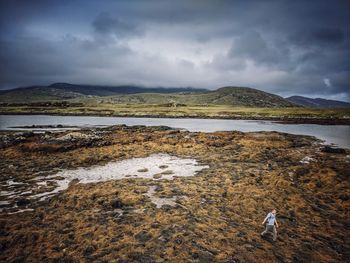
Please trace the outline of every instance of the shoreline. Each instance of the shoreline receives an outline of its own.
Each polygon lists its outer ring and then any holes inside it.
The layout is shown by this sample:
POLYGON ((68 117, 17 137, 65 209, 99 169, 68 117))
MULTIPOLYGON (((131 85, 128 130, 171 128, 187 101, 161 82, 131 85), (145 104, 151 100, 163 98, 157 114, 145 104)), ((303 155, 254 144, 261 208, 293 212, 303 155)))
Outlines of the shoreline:
POLYGON ((275 122, 281 124, 306 124, 329 125, 350 125, 350 119, 341 119, 319 118, 312 118, 314 117, 306 118, 280 117, 273 117, 251 116, 206 116, 190 115, 178 116, 168 115, 150 114, 141 115, 143 116, 132 114, 121 114, 117 115, 113 114, 93 114, 65 113, 53 113, 31 112, 4 112, 0 111, 0 115, 35 115, 58 116, 66 116, 89 117, 104 117, 127 118, 161 118, 168 119, 207 119, 230 120, 240 120, 263 121, 268 121, 275 122))
MULTIPOLYGON (((114 124, 112 125, 95 125, 87 127, 79 126, 50 125, 42 125, 22 126, 10 127, 10 129, 0 129, 0 138, 4 135, 19 134, 17 133, 25 134, 25 136, 29 136, 41 134, 49 134, 58 133, 62 134, 66 133, 75 132, 79 133, 84 132, 89 132, 101 130, 119 129, 123 128, 127 129, 160 129, 164 131, 184 132, 191 133, 204 133, 208 134, 217 133, 230 133, 230 132, 246 134, 246 135, 251 134, 259 133, 264 134, 276 133, 282 135, 298 136, 307 138, 311 138, 316 141, 319 147, 328 148, 337 152, 337 149, 341 149, 350 150, 349 146, 337 144, 318 137, 315 135, 303 134, 291 133, 283 131, 273 131, 269 130, 253 131, 226 130, 220 131, 190 131, 186 129, 178 128, 173 127, 164 125, 153 125, 151 126, 143 125, 114 124)), ((1 141, 0 143, 0 149, 1 147, 1 141)))

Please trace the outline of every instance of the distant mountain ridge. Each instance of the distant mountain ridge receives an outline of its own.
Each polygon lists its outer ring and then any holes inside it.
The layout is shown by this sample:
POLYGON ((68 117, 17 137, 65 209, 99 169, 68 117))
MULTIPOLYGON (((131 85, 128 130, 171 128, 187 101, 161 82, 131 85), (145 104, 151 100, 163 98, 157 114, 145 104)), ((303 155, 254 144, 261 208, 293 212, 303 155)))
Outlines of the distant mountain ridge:
POLYGON ((287 98, 286 99, 286 100, 304 107, 321 108, 348 108, 350 107, 350 103, 342 101, 324 99, 320 98, 311 98, 300 96, 292 96, 287 98))
POLYGON ((0 91, 0 103, 25 103, 64 100, 72 100, 80 102, 94 101, 100 103, 110 103, 151 104, 175 104, 198 105, 225 105, 255 107, 291 107, 296 106, 294 103, 290 102, 279 96, 256 89, 245 87, 236 87, 232 86, 224 87, 214 90, 187 88, 148 88, 130 85, 126 86, 114 86, 79 85, 64 83, 57 83, 47 86, 35 86, 4 91, 0 91))
POLYGON ((54 88, 45 86, 30 86, 32 87, 19 88, 10 90, 6 90, 0 91, 0 102, 6 103, 21 102, 25 103, 28 102, 37 102, 57 100, 67 100, 76 98, 84 96, 82 94, 71 91, 59 89, 54 88))
POLYGON ((73 98, 81 96, 107 96, 127 94, 148 93, 165 93, 188 92, 198 92, 209 91, 205 89, 196 89, 189 87, 181 88, 183 87, 167 88, 157 87, 151 88, 132 85, 108 86, 76 84, 62 83, 55 83, 48 86, 32 86, 0 91, 0 96, 3 95, 8 94, 11 96, 17 94, 26 95, 25 98, 32 94, 41 97, 45 97, 44 95, 53 99, 56 97, 59 99, 62 96, 66 98, 73 98))
POLYGON ((176 87, 172 88, 156 87, 144 87, 133 85, 108 86, 90 85, 74 84, 64 83, 54 83, 47 87, 52 87, 52 88, 64 90, 72 92, 80 93, 84 95, 105 96, 119 95, 124 94, 151 93, 167 93, 188 92, 197 92, 208 91, 205 89, 196 89, 189 87, 176 87))

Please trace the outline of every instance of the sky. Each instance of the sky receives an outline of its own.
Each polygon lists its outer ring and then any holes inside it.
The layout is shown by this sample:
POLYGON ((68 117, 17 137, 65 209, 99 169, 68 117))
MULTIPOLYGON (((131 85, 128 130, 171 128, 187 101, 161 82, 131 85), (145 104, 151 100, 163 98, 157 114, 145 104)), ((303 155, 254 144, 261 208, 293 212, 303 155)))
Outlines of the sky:
POLYGON ((102 1, 76 0, 0 0, 0 90, 33 85, 46 85, 57 82, 81 84, 116 85, 130 84, 143 86, 186 87, 216 89, 223 86, 243 86, 255 88, 283 96, 300 95, 350 101, 350 1, 342 0, 255 0, 248 1, 222 0, 106 0, 102 1))

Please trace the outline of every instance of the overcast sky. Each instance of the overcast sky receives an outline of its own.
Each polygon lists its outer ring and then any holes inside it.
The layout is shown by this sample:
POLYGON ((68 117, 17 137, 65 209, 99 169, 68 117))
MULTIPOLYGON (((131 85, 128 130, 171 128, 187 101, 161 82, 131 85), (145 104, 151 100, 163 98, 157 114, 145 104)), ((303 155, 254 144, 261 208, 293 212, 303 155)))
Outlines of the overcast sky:
POLYGON ((60 0, 54 1, 0 0, 0 89, 5 89, 30 85, 45 85, 57 82, 112 85, 133 84, 148 86, 188 86, 213 89, 228 85, 252 87, 284 96, 301 95, 345 100, 350 102, 350 1, 335 0, 275 1, 194 0, 116 1, 60 0))

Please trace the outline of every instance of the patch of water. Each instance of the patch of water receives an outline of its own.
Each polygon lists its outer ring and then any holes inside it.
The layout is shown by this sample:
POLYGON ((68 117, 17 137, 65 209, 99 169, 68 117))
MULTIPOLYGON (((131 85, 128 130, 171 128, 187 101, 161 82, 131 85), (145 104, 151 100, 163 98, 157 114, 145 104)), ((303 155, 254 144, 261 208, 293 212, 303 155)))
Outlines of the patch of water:
MULTIPOLYGON (((117 180, 129 178, 142 178, 154 180, 172 180, 177 177, 184 177, 193 176, 198 172, 210 166, 199 164, 195 159, 181 158, 165 154, 154 154, 144 158, 135 158, 112 162, 105 165, 94 166, 87 168, 81 168, 69 170, 62 170, 53 175, 45 176, 40 175, 30 180, 32 184, 24 184, 20 182, 10 182, 11 187, 19 185, 17 191, 10 191, 6 188, 7 191, 1 191, 0 196, 3 202, 10 202, 14 204, 11 208, 15 208, 15 203, 18 198, 26 198, 31 200, 31 202, 44 200, 58 193, 67 189, 73 180, 77 180, 82 184, 101 182, 112 180, 117 180)), ((159 198, 154 196, 154 190, 152 187, 147 194, 158 208, 166 204, 171 205, 175 204, 176 198, 159 198)))
POLYGON ((199 165, 195 159, 189 159, 181 158, 165 154, 154 154, 144 158, 134 158, 115 162, 111 162, 103 166, 95 166, 88 168, 81 168, 74 170, 67 170, 57 173, 56 175, 70 180, 77 179, 82 183, 88 183, 112 180, 128 178, 130 175, 137 178, 143 178, 157 180, 159 180, 152 177, 157 174, 162 174, 161 179, 171 180, 175 177, 180 177, 193 176, 197 172, 209 166, 205 165, 199 165), (159 168, 167 166, 165 174, 164 168, 159 168))
POLYGON ((1 197, 6 196, 12 196, 18 193, 19 192, 13 191, 0 191, 0 195, 1 197))
POLYGON ((305 156, 301 161, 300 159, 300 163, 304 164, 308 164, 313 161, 314 161, 314 159, 308 156, 305 156))
POLYGON ((34 209, 30 208, 24 208, 26 209, 21 209, 14 212, 10 212, 7 214, 15 214, 22 213, 28 211, 34 211, 34 209))
POLYGON ((178 196, 174 196, 170 198, 166 198, 156 197, 155 195, 156 191, 154 190, 158 187, 156 186, 150 186, 148 191, 144 195, 149 197, 151 201, 151 202, 155 204, 157 208, 161 208, 163 205, 176 206, 176 200, 180 197, 178 196))
POLYGON ((11 179, 7 181, 7 185, 20 185, 24 183, 16 182, 15 181, 11 179))
POLYGON ((192 132, 203 132, 226 131, 238 130, 244 132, 271 131, 285 132, 288 133, 314 136, 324 141, 328 144, 334 144, 340 147, 350 148, 350 125, 328 125, 306 124, 284 124, 268 121, 236 120, 211 119, 175 118, 138 118, 116 117, 71 116, 30 115, 0 115, 0 130, 27 130, 22 128, 9 128, 15 126, 48 125, 54 125, 61 124, 64 126, 77 126, 81 127, 102 126, 106 126, 120 124, 125 124, 130 126, 135 125, 158 126, 163 125, 175 128, 187 129, 192 132))

